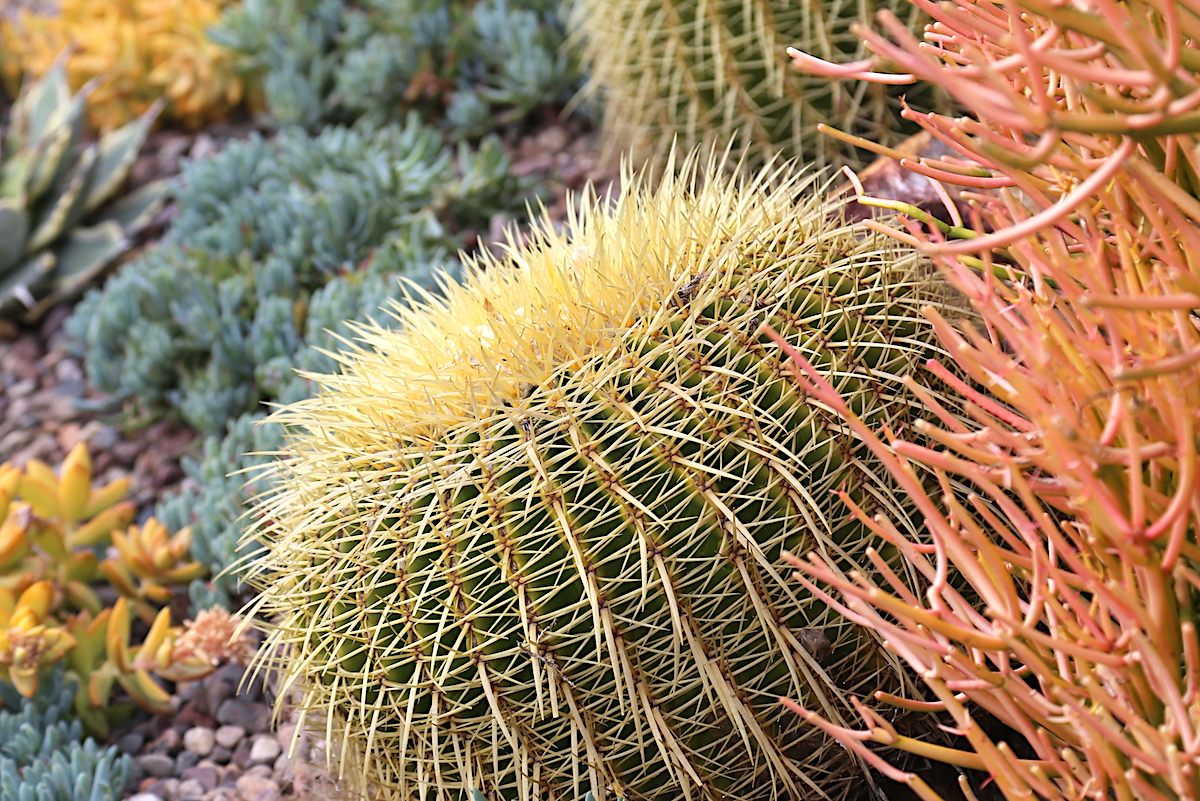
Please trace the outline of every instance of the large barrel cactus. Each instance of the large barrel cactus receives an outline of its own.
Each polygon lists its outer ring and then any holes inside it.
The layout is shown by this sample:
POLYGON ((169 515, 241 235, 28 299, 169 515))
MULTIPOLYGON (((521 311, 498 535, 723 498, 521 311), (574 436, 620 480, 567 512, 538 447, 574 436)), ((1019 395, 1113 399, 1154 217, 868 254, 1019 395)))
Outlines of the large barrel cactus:
POLYGON ((739 181, 692 162, 653 191, 635 183, 614 206, 583 204, 560 233, 549 222, 502 260, 481 257, 464 285, 394 313, 398 327, 365 326, 318 397, 276 413, 290 427, 289 456, 276 466, 280 489, 259 508, 268 549, 255 569, 260 608, 277 622, 269 637, 285 687, 299 691, 303 713, 341 750, 345 777, 376 799, 462 798, 469 788, 500 798, 724 799, 841 798, 858 771, 849 755, 777 704, 782 694, 841 719, 847 694, 902 689, 903 676, 870 633, 854 628, 791 581, 779 552, 818 550, 850 569, 872 540, 833 495, 838 488, 902 521, 907 511, 886 476, 834 414, 797 391, 778 349, 760 330, 767 322, 815 362, 867 420, 903 429, 917 408, 900 383, 932 350, 918 307, 942 302, 942 291, 916 254, 840 222, 806 179, 768 174, 739 181))
MULTIPOLYGON (((855 162, 856 151, 816 130, 818 123, 828 123, 887 145, 902 138, 898 115, 900 93, 914 94, 912 86, 893 89, 863 82, 810 77, 794 71, 785 53, 788 45, 839 63, 868 55, 860 39, 851 32, 851 23, 870 20, 876 11, 889 8, 915 29, 920 27, 923 12, 906 0, 633 0, 571 0, 570 23, 590 76, 584 95, 598 98, 603 108, 603 140, 610 151, 632 151, 640 158, 660 160, 676 142, 681 147, 733 144, 733 151, 752 167, 777 154, 815 164, 855 162)), ((918 108, 932 98, 922 96, 918 108)))

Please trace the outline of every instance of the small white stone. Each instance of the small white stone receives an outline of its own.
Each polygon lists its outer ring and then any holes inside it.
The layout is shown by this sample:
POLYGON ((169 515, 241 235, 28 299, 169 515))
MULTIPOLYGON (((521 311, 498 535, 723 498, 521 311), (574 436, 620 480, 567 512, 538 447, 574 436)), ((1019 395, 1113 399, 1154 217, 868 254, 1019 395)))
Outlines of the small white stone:
POLYGON ((211 753, 215 745, 215 739, 213 730, 206 727, 194 727, 184 733, 183 742, 185 749, 201 757, 206 756, 211 753))
POLYGON ((218 745, 231 750, 235 748, 245 736, 245 729, 239 726, 227 725, 218 728, 215 733, 215 740, 218 745))
POLYGON ((280 745, 273 735, 259 735, 254 738, 250 753, 250 762, 273 762, 280 755, 281 751, 280 745))

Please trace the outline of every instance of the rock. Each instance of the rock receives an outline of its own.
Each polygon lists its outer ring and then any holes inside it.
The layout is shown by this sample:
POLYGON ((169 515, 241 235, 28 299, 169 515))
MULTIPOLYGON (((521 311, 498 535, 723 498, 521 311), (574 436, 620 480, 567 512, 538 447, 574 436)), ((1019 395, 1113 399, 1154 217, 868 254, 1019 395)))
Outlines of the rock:
POLYGON ((178 801, 180 781, 175 778, 168 778, 157 781, 147 791, 167 801, 178 801))
POLYGON ((176 775, 182 775, 183 772, 195 766, 200 761, 200 756, 193 752, 185 750, 179 753, 175 761, 175 771, 176 775))
POLYGON ((126 801, 165 801, 158 796, 148 792, 140 792, 129 797, 126 801))
POLYGON ((173 755, 179 751, 182 745, 182 738, 179 732, 172 729, 168 729, 160 734, 150 747, 151 752, 157 754, 169 754, 173 755))
POLYGON ((234 751, 230 761, 231 765, 236 765, 239 769, 244 770, 250 765, 250 742, 244 739, 234 751))
POLYGON ((272 778, 280 785, 282 789, 287 790, 293 782, 294 777, 293 760, 288 757, 286 753, 281 753, 274 762, 272 769, 272 778))
POLYGON ((270 735, 259 735, 254 738, 251 748, 249 757, 251 762, 273 762, 280 754, 282 749, 276 739, 270 735))
POLYGON ((175 761, 169 755, 157 753, 150 753, 137 757, 135 761, 149 777, 163 778, 171 776, 175 767, 175 761))
POLYGON ((249 702, 239 698, 231 698, 221 703, 217 715, 218 722, 224 725, 239 726, 251 734, 265 732, 269 730, 271 718, 271 709, 264 704, 249 702))
POLYGON ((232 749, 221 745, 217 745, 209 756, 213 762, 220 764, 227 764, 232 757, 233 753, 232 749))
POLYGON ((216 714, 223 703, 235 695, 235 686, 223 681, 213 681, 211 677, 205 683, 201 698, 206 711, 211 715, 216 714))
POLYGON ((242 769, 235 765, 229 765, 222 771, 221 778, 222 776, 221 785, 231 787, 235 786, 237 781, 242 775, 242 769))
POLYGON ((190 729, 183 735, 183 744, 186 750, 201 757, 209 755, 212 751, 216 743, 215 735, 212 729, 198 726, 190 729))
POLYGON ((181 778, 186 782, 196 782, 202 787, 205 793, 210 792, 218 787, 220 783, 220 774, 217 768, 210 765, 200 765, 188 769, 181 774, 181 778))
POLYGON ((201 801, 208 790, 195 780, 186 780, 181 782, 179 789, 179 801, 201 801))
POLYGON ((237 782, 237 791, 242 801, 279 801, 282 794, 277 784, 270 779, 247 774, 241 777, 237 782))
POLYGON ((226 749, 234 749, 245 736, 246 732, 242 727, 238 726, 226 725, 217 729, 215 733, 215 743, 220 746, 226 749))
POLYGON ((116 743, 118 750, 121 754, 136 755, 140 753, 145 743, 145 736, 138 732, 132 732, 122 736, 116 743))
POLYGON ((246 770, 244 775, 251 776, 256 776, 262 778, 272 778, 272 772, 271 768, 265 765, 256 765, 246 770))

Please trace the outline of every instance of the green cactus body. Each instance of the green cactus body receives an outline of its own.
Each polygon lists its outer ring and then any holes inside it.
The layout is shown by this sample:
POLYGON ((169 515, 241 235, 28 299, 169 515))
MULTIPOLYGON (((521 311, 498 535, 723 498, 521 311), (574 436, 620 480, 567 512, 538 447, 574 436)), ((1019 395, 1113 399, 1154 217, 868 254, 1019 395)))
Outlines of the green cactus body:
POLYGON ((839 63, 867 56, 860 39, 851 32, 851 23, 871 19, 875 12, 886 7, 915 27, 921 12, 905 0, 835 0, 816 2, 791 0, 573 0, 570 22, 591 77, 583 95, 597 98, 603 105, 604 143, 611 152, 632 150, 637 158, 662 159, 676 142, 680 148, 732 145, 733 153, 752 168, 777 154, 819 165, 854 162, 856 157, 843 143, 815 131, 824 122, 885 145, 901 138, 898 94, 914 94, 910 86, 898 92, 879 85, 804 76, 788 66, 787 46, 839 63))
POLYGON ((284 685, 302 689, 305 714, 325 718, 349 779, 385 799, 456 798, 474 786, 495 797, 745 799, 843 797, 857 772, 848 754, 777 704, 783 694, 843 721, 847 695, 903 687, 901 672, 871 637, 792 583, 779 552, 819 550, 849 566, 860 563, 871 538, 832 494, 843 487, 860 503, 904 521, 907 510, 878 466, 831 411, 805 400, 761 326, 767 322, 816 363, 872 424, 904 428, 915 409, 900 384, 933 349, 918 309, 943 295, 918 256, 835 220, 805 180, 727 182, 712 163, 699 191, 695 162, 653 192, 635 185, 610 211, 601 206, 574 213, 564 234, 544 223, 537 240, 498 264, 486 259, 464 284, 413 308, 396 306, 397 330, 361 326, 342 375, 321 377, 322 394, 276 413, 291 433, 287 459, 275 466, 281 489, 258 509, 268 547, 250 579, 262 589, 258 604, 278 621, 270 641, 283 649, 284 685))

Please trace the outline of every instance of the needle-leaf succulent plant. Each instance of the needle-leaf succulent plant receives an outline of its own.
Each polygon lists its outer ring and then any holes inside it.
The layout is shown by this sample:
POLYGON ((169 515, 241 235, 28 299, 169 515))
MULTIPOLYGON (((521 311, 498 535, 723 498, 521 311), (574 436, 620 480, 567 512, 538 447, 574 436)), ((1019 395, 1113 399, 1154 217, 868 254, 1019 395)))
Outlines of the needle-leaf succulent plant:
POLYGON ((148 223, 165 198, 165 183, 152 183, 109 204, 125 182, 159 107, 155 106, 142 117, 87 144, 83 140, 85 103, 89 88, 72 95, 61 63, 39 81, 27 84, 15 102, 0 152, 0 317, 35 319, 56 303, 80 291, 128 247, 129 236, 148 223))
POLYGON ((795 693, 836 717, 849 695, 903 682, 869 632, 843 624, 824 604, 796 592, 780 560, 781 548, 818 548, 849 569, 871 540, 864 526, 846 519, 832 493, 841 487, 864 504, 904 517, 889 482, 836 416, 796 391, 761 324, 770 322, 816 362, 874 424, 905 428, 914 407, 901 383, 931 351, 919 307, 951 304, 916 254, 845 225, 804 179, 785 169, 738 183, 690 160, 654 192, 636 184, 612 208, 584 203, 560 234, 551 221, 502 261, 480 256, 465 282, 412 307, 395 305, 396 329, 361 325, 341 375, 321 377, 322 393, 276 414, 291 433, 273 477, 281 487, 259 507, 267 548, 252 570, 260 609, 277 617, 270 644, 283 649, 284 685, 302 690, 304 716, 325 719, 349 777, 382 799, 456 798, 473 787, 497 797, 743 799, 845 797, 856 773, 847 752, 803 729, 777 704, 780 694, 795 693))

